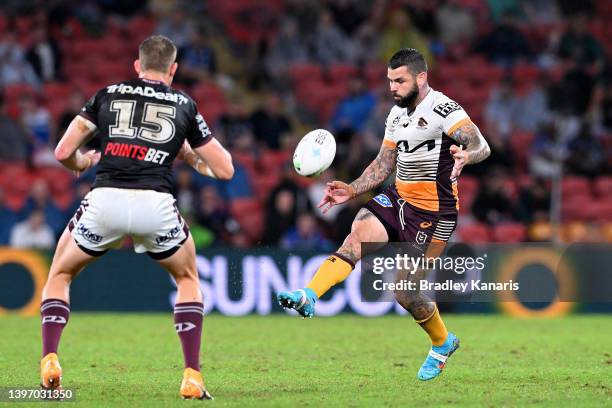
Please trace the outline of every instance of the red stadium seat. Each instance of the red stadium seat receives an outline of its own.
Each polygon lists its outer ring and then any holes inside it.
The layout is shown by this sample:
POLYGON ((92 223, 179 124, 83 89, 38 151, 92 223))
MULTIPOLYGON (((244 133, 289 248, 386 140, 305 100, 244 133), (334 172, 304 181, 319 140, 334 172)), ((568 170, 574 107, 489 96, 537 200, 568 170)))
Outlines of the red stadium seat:
POLYGON ((467 175, 461 175, 458 180, 458 185, 459 197, 461 198, 463 194, 475 194, 479 188, 480 184, 477 178, 473 176, 467 175))
POLYGON ((283 167, 290 162, 291 156, 291 152, 287 151, 266 151, 261 156, 258 161, 259 167, 264 173, 275 172, 282 172, 283 167))
POLYGON ((516 132, 511 136, 510 140, 510 144, 521 171, 526 172, 527 168, 527 161, 530 147, 534 139, 535 134, 527 132, 516 132))
POLYGON ((490 232, 488 227, 484 224, 479 223, 476 223, 463 226, 459 225, 458 232, 459 236, 462 242, 471 243, 486 243, 490 241, 490 232))
POLYGON ((584 196, 591 196, 591 190, 589 181, 586 177, 574 176, 568 176, 563 179, 562 184, 562 191, 563 197, 584 196))
POLYGON ((524 225, 517 223, 503 223, 493 227, 492 234, 493 241, 505 243, 522 242, 526 239, 527 233, 526 227, 524 225))
POLYGON ((247 198, 238 198, 240 199, 235 199, 230 202, 230 214, 237 219, 246 214, 254 213, 261 214, 263 210, 260 202, 255 199, 247 198))
POLYGON ((264 227, 264 218, 262 205, 256 199, 248 199, 235 199, 230 202, 230 214, 237 220, 241 227, 250 238, 255 241, 261 237, 264 227))
POLYGON ((298 83, 305 80, 315 80, 322 81, 322 71, 320 65, 311 63, 300 63, 298 64, 293 64, 289 67, 288 71, 291 78, 294 83, 298 83))
POLYGON ((594 192, 598 197, 603 198, 610 196, 612 192, 612 176, 600 176, 595 180, 594 185, 594 192))
POLYGON ((330 80, 334 82, 341 81, 348 81, 353 77, 357 75, 358 69, 354 65, 348 64, 335 64, 330 66, 327 70, 328 75, 330 80))

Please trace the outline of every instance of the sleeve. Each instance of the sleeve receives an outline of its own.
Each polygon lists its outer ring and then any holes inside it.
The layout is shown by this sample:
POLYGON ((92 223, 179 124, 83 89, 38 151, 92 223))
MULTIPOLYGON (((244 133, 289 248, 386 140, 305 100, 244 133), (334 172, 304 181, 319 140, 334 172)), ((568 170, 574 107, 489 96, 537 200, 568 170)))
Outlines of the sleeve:
POLYGON ((395 111, 392 109, 389 114, 385 122, 385 132, 383 141, 383 145, 393 149, 397 147, 397 139, 396 132, 399 124, 400 118, 400 113, 395 111))
POLYGON ((212 140, 212 134, 205 120, 198 110, 194 103, 194 108, 195 114, 192 116, 190 125, 186 137, 190 146, 193 148, 197 148, 202 146, 212 140))
POLYGON ((84 105, 79 113, 80 116, 86 119, 92 123, 98 128, 98 112, 100 104, 100 92, 98 92, 88 100, 86 104, 84 105))
POLYGON ((463 108, 457 103, 449 99, 446 101, 441 103, 434 107, 434 112, 442 118, 441 126, 443 131, 446 135, 451 135, 455 130, 464 125, 471 122, 471 120, 463 108))

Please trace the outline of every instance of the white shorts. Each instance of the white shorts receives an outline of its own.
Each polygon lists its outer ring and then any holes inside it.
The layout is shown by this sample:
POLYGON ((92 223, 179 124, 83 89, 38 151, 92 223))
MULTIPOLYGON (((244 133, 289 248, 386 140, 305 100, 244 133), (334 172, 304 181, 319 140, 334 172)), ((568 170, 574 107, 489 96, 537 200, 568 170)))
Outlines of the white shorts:
POLYGON ((97 256, 101 255, 111 248, 119 246, 125 235, 130 235, 134 242, 134 250, 138 253, 147 252, 153 259, 163 259, 172 255, 186 240, 189 234, 189 229, 179 212, 174 197, 170 194, 147 190, 124 189, 103 187, 92 190, 83 200, 79 208, 69 223, 68 227, 74 239, 81 249, 91 255, 97 256))

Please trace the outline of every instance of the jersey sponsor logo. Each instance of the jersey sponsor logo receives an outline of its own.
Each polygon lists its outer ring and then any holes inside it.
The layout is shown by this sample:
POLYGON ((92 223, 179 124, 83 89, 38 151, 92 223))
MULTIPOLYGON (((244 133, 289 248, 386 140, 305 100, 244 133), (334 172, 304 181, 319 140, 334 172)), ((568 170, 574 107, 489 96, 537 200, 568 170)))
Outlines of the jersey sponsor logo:
POLYGON ((378 204, 385 208, 392 207, 392 203, 390 199, 384 194, 380 194, 376 196, 375 195, 374 199, 378 204))
POLYGON ((185 332, 191 330, 197 326, 194 323, 190 322, 182 322, 180 323, 176 323, 175 325, 175 329, 177 333, 185 332))
POLYGON ((425 222, 421 222, 420 225, 421 228, 425 229, 429 228, 432 224, 432 222, 430 221, 423 221, 425 222))
POLYGON ((449 101, 438 105, 432 110, 444 118, 448 117, 452 112, 462 109, 460 105, 453 101, 449 101))
POLYGON ((428 122, 422 117, 420 117, 417 124, 417 129, 423 129, 421 130, 427 129, 428 122))
POLYGON ((410 148, 407 140, 402 140, 397 143, 397 148, 399 152, 404 153, 412 153, 424 146, 427 146, 427 151, 431 151, 431 150, 435 149, 436 142, 435 139, 430 139, 419 144, 411 149, 410 148))
POLYGON ((204 137, 212 134, 207 124, 202 115, 198 113, 195 118, 196 120, 200 131, 204 137))
POLYGON ((175 238, 179 236, 181 230, 181 226, 176 226, 171 230, 164 235, 156 238, 155 241, 157 245, 160 245, 175 238))
POLYGON ((86 240, 96 244, 98 244, 102 241, 103 237, 90 231, 88 228, 86 228, 84 224, 79 224, 77 227, 77 234, 82 236, 86 240))
POLYGON ((427 235, 426 233, 422 231, 418 231, 416 235, 416 236, 415 240, 417 244, 424 244, 427 240, 427 235))
POLYGON ((107 87, 107 93, 115 93, 137 95, 153 98, 160 100, 170 101, 180 105, 188 103, 188 99, 184 96, 178 93, 166 92, 157 92, 154 88, 146 86, 133 86, 122 84, 117 85, 112 85, 107 87))
POLYGON ((104 153, 105 156, 110 155, 110 156, 131 158, 141 161, 149 162, 157 164, 163 164, 170 153, 164 151, 148 147, 133 144, 109 142, 106 146, 104 153))
POLYGON ((44 316, 42 319, 42 324, 51 323, 65 324, 66 323, 66 319, 62 316, 54 315, 47 315, 49 316, 44 316))

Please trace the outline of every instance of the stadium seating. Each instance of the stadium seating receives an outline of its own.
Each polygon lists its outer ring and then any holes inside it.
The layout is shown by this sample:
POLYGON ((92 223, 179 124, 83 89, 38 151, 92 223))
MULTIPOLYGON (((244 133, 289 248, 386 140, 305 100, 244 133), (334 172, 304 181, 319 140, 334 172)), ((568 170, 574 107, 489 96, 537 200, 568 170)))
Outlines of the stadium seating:
POLYGON ((485 224, 477 223, 473 223, 475 224, 463 225, 459 224, 458 233, 459 237, 463 242, 470 243, 486 243, 491 241, 490 232, 489 228, 485 224))
POLYGON ((524 225, 517 223, 500 223, 502 224, 495 225, 492 230, 492 238, 494 242, 505 243, 521 242, 526 240, 527 235, 527 231, 524 225))

